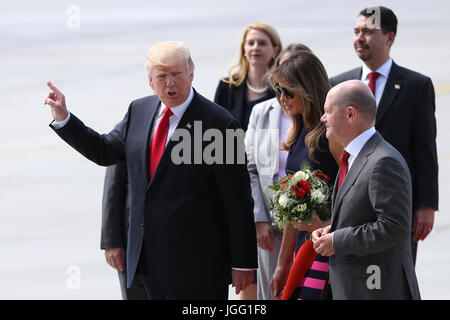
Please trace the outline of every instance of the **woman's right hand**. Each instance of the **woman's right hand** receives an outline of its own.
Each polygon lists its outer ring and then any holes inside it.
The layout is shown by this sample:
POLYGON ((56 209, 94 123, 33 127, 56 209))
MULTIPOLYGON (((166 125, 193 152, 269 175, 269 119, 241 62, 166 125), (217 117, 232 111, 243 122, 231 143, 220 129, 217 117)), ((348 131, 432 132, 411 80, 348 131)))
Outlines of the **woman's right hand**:
POLYGON ((270 282, 270 286, 271 292, 273 297, 279 300, 281 300, 284 288, 286 284, 289 274, 290 270, 290 266, 285 267, 278 264, 270 282))
POLYGON ((324 227, 330 224, 332 222, 329 220, 323 221, 318 217, 317 213, 313 210, 313 216, 312 220, 308 223, 300 223, 292 221, 290 223, 296 228, 301 231, 303 231, 312 232, 316 230, 324 227))
POLYGON ((256 222, 255 224, 257 236, 257 243, 260 248, 269 252, 274 253, 275 253, 276 249, 275 250, 274 236, 273 231, 269 223, 265 222, 256 222))

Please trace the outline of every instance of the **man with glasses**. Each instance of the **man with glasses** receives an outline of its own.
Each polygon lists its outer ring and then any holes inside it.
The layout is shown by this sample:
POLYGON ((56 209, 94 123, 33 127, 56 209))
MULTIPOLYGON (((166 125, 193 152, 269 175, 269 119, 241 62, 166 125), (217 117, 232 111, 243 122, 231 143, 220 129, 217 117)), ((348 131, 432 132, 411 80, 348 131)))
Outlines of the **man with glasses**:
POLYGON ((412 251, 414 263, 416 259, 417 242, 426 238, 433 228, 434 218, 434 213, 438 208, 438 167, 436 142, 435 95, 431 79, 423 75, 399 66, 390 57, 390 50, 396 36, 397 28, 397 19, 392 10, 382 6, 367 8, 361 11, 356 21, 354 32, 354 46, 356 53, 363 63, 361 67, 349 71, 330 79, 332 86, 351 79, 357 79, 366 83, 373 93, 377 103, 376 128, 388 142, 396 148, 406 160, 412 177, 413 191, 413 208, 412 251))

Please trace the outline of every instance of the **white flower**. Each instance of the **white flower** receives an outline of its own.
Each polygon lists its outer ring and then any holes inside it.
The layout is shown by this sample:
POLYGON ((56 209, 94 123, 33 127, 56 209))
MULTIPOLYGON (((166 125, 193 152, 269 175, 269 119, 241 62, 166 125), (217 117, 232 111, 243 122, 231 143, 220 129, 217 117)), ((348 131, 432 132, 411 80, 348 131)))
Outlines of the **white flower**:
POLYGON ((307 210, 308 209, 307 205, 303 203, 304 204, 301 204, 299 209, 300 209, 301 212, 303 212, 307 210))
POLYGON ((279 198, 278 202, 282 207, 286 207, 288 203, 289 199, 285 194, 281 194, 279 198))
POLYGON ((306 173, 302 171, 299 171, 294 175, 293 179, 294 178, 296 182, 298 182, 302 180, 307 180, 309 177, 310 176, 306 173))
POLYGON ((318 202, 316 203, 321 203, 325 200, 325 196, 321 191, 320 189, 315 189, 311 191, 311 196, 312 200, 318 202))

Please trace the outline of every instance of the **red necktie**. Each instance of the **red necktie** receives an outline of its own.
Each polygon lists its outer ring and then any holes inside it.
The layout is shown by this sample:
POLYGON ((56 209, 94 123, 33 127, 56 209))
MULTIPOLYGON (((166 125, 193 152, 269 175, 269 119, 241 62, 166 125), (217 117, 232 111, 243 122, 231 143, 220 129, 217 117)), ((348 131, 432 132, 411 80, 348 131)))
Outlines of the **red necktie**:
POLYGON ((371 90, 374 96, 375 94, 376 81, 380 75, 378 72, 372 72, 368 74, 369 79, 369 83, 368 85, 371 90))
POLYGON ((168 133, 169 125, 169 117, 174 114, 170 109, 166 107, 164 111, 163 117, 161 119, 152 139, 150 151, 150 179, 151 179, 155 171, 164 150, 166 143, 168 133))
POLYGON ((350 155, 347 151, 343 150, 343 151, 340 158, 341 163, 339 176, 338 187, 338 191, 343 181, 344 180, 348 170, 348 159, 350 155))

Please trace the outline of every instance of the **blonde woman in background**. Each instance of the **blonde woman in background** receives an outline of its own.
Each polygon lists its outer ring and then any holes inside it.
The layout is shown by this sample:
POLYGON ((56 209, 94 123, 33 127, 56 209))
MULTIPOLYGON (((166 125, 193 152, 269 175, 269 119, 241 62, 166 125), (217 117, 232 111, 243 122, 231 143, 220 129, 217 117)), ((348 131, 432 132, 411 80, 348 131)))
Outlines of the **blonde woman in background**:
POLYGON ((214 101, 218 104, 229 110, 240 123, 243 129, 246 130, 248 125, 249 119, 253 106, 258 103, 274 97, 275 95, 267 79, 267 73, 274 64, 275 60, 282 49, 282 44, 279 36, 276 30, 272 27, 263 23, 253 23, 245 27, 239 50, 239 59, 237 63, 230 68, 228 76, 221 79, 216 90, 214 101))

